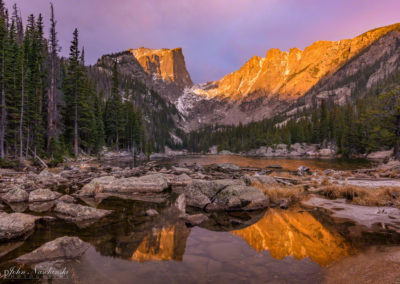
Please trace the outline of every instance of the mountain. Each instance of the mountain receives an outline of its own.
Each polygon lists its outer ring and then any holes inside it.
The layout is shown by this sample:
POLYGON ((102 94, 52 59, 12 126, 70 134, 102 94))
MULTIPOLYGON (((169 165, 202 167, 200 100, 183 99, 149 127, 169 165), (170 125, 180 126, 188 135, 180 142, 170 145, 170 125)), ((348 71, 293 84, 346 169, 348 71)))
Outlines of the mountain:
POLYGON ((187 70, 183 54, 181 48, 169 49, 150 49, 142 47, 141 48, 128 50, 138 61, 146 73, 155 79, 162 80, 169 83, 172 83, 181 88, 191 87, 193 83, 187 70))
POLYGON ((342 104, 356 94, 361 95, 378 83, 398 70, 400 63, 399 51, 400 43, 400 23, 368 31, 354 38, 337 41, 318 41, 302 50, 293 47, 288 52, 273 48, 267 52, 265 57, 254 56, 239 69, 216 81, 194 85, 185 64, 185 59, 181 48, 169 49, 152 49, 146 48, 130 49, 124 52, 102 56, 94 67, 100 72, 111 74, 113 61, 118 61, 119 72, 125 77, 141 83, 147 89, 142 93, 143 101, 146 93, 156 94, 163 103, 155 104, 150 100, 144 104, 147 112, 160 111, 165 112, 165 118, 171 122, 166 131, 171 137, 167 140, 171 142, 179 142, 181 132, 194 130, 208 124, 229 125, 247 124, 254 121, 258 121, 284 113, 291 115, 323 99, 331 99, 337 103, 342 104))

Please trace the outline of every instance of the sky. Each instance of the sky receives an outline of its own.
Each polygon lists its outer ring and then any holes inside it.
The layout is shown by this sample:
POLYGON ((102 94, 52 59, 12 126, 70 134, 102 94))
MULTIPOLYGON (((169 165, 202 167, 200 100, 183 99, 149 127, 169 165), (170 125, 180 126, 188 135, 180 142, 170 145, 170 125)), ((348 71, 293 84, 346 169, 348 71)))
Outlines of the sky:
MULTIPOLYGON (((302 49, 318 40, 338 40, 352 37, 374 28, 400 22, 400 0, 394 0, 53 0, 57 22, 57 28, 60 44, 62 48, 61 54, 67 56, 74 27, 79 29, 80 35, 80 44, 84 45, 87 64, 94 64, 101 55, 144 46, 150 48, 169 48, 182 47, 188 69, 193 81, 197 83, 216 80, 238 69, 254 55, 265 56, 268 49, 273 48, 288 50, 293 47, 302 49)), ((47 32, 49 29, 49 0, 4 0, 8 8, 17 3, 25 20, 29 14, 43 13, 47 32)))

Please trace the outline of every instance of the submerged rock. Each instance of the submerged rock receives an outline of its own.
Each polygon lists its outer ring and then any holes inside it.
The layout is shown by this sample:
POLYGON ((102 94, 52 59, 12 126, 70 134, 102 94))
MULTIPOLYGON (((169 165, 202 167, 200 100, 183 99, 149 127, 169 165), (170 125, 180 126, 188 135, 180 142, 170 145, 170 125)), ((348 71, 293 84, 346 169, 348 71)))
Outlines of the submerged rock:
POLYGON ((24 190, 18 187, 16 187, 6 193, 2 196, 2 199, 8 203, 15 203, 24 202, 28 201, 29 197, 29 194, 24 190))
POLYGON ((71 237, 65 236, 56 239, 52 241, 46 243, 37 249, 27 254, 21 256, 16 259, 16 262, 23 263, 39 263, 47 261, 66 260, 74 259, 79 257, 83 255, 90 245, 77 237, 71 237))
POLYGON ((60 193, 52 191, 48 189, 38 189, 31 192, 30 191, 29 198, 29 202, 37 202, 52 201, 58 199, 61 195, 60 193))
POLYGON ((13 213, 9 214, 5 213, 0 213, 0 241, 5 241, 17 238, 24 237, 32 232, 35 228, 35 221, 40 218, 26 214, 20 213, 13 213))

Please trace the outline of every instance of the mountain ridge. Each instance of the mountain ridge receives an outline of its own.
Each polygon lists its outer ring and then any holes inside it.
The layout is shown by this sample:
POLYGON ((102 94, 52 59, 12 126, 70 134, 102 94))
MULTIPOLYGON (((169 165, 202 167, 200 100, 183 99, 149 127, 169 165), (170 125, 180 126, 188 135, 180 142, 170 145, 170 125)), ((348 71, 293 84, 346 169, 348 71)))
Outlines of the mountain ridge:
POLYGON ((182 48, 168 49, 153 49, 147 48, 129 49, 114 57, 119 63, 120 71, 127 76, 132 76, 144 82, 148 88, 156 91, 167 101, 176 107, 180 114, 177 124, 186 132, 197 129, 208 124, 230 125, 245 124, 271 117, 289 111, 295 113, 299 106, 308 107, 313 101, 333 96, 336 103, 341 103, 350 98, 361 78, 354 78, 356 73, 367 74, 372 77, 362 82, 369 88, 391 73, 400 65, 396 50, 398 50, 397 42, 400 42, 400 23, 391 25, 372 29, 353 38, 336 41, 317 41, 302 50, 294 47, 285 52, 275 48, 268 50, 265 57, 253 56, 243 66, 218 80, 194 85, 186 66, 182 48), (342 83, 352 77, 353 82, 342 83), (374 68, 374 74, 370 72, 374 68))

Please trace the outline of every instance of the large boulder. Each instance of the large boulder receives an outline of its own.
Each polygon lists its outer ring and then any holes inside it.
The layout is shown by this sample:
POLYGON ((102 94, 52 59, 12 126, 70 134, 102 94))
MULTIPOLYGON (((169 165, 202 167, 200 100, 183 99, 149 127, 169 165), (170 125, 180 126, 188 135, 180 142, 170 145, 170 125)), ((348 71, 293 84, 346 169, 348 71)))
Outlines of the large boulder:
POLYGON ((194 180, 192 185, 187 188, 185 192, 186 202, 187 206, 204 209, 208 211, 220 211, 227 210, 225 211, 244 210, 255 210, 267 207, 268 205, 268 199, 262 192, 255 188, 244 185, 244 182, 240 180, 218 180, 212 181, 194 180))
POLYGON ((24 237, 30 234, 35 228, 35 221, 39 218, 31 215, 20 213, 13 213, 9 214, 5 213, 0 213, 0 241, 5 241, 13 239, 18 238, 24 237))
POLYGON ((84 254, 86 250, 91 246, 77 237, 71 237, 65 236, 56 239, 52 241, 46 243, 35 250, 27 254, 21 256, 16 259, 16 262, 23 263, 39 263, 47 261, 66 260, 74 259, 79 257, 84 254))
POLYGON ((25 190, 20 188, 21 187, 16 187, 6 193, 2 196, 2 199, 8 203, 15 203, 24 202, 28 201, 29 197, 29 195, 25 190))
POLYGON ((330 157, 335 155, 336 153, 333 149, 327 148, 323 148, 325 149, 320 149, 318 152, 319 156, 324 157, 330 157))
POLYGON ((168 183, 172 186, 186 186, 191 184, 193 179, 186 174, 184 173, 180 175, 175 175, 171 176, 168 180, 168 183))
POLYGON ((48 189, 38 189, 31 192, 30 191, 29 198, 29 202, 39 202, 52 201, 58 199, 61 195, 60 193, 52 191, 48 189))
POLYGON ((216 195, 211 204, 206 206, 206 211, 232 211, 245 210, 243 211, 264 209, 264 208, 268 207, 269 203, 268 197, 256 188, 247 186, 239 185, 232 185, 225 188, 216 195))
POLYGON ((122 178, 118 179, 112 176, 107 176, 93 179, 92 181, 84 186, 79 193, 79 195, 84 196, 92 196, 96 194, 101 192, 110 193, 120 193, 124 194, 133 193, 160 193, 165 190, 168 186, 168 179, 164 175, 160 174, 152 174, 140 177, 136 177, 122 178))
POLYGON ((97 209, 95 208, 72 203, 58 202, 54 210, 57 214, 58 217, 67 221, 71 221, 77 223, 90 220, 97 220, 102 218, 112 213, 113 212, 109 210, 97 209))
POLYGON ((193 180, 193 184, 189 185, 185 192, 186 200, 186 205, 191 207, 204 208, 207 204, 211 203, 211 201, 218 192, 224 188, 230 185, 236 185, 245 184, 240 180, 232 180, 226 179, 228 180, 216 180, 212 181, 200 180, 193 180))
POLYGON ((45 187, 50 187, 55 185, 59 185, 68 181, 60 175, 51 172, 46 169, 38 174, 37 177, 37 182, 45 187))

